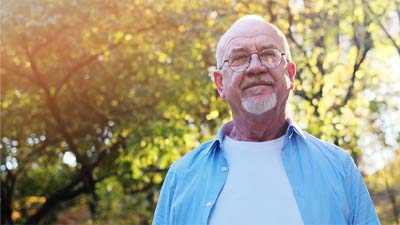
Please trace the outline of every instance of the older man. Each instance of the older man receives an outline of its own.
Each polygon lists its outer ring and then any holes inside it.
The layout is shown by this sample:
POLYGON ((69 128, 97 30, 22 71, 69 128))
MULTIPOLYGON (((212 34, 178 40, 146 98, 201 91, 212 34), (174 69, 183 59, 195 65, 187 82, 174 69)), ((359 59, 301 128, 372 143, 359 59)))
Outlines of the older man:
POLYGON ((249 224, 379 224, 374 207, 362 178, 349 154, 338 147, 322 141, 299 129, 286 115, 286 106, 289 95, 294 86, 296 67, 292 60, 287 40, 279 29, 257 16, 246 16, 236 21, 232 26, 221 38, 217 47, 217 70, 214 74, 214 81, 220 96, 228 102, 232 111, 233 120, 222 126, 214 140, 203 144, 172 165, 164 182, 155 214, 153 224, 203 224, 220 225, 249 224))

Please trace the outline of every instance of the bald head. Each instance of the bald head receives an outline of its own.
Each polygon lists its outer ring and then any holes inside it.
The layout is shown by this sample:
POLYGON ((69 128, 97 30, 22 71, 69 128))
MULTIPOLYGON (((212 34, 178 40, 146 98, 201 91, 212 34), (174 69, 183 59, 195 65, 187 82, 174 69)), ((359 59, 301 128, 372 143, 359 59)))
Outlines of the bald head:
POLYGON ((226 54, 230 43, 233 39, 241 37, 244 38, 250 38, 255 37, 258 35, 267 35, 272 37, 277 40, 281 43, 280 50, 285 52, 289 61, 291 61, 291 56, 287 40, 283 33, 277 27, 270 23, 266 21, 261 17, 256 15, 248 15, 238 19, 221 37, 218 43, 216 51, 217 68, 220 68, 224 59, 228 57, 226 54))

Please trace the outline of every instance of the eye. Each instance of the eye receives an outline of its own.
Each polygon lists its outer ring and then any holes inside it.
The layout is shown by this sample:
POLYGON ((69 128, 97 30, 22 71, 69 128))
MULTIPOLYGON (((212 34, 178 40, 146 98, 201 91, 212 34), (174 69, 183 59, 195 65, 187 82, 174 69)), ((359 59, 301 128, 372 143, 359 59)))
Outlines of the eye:
POLYGON ((239 65, 243 64, 248 62, 248 58, 249 58, 247 54, 243 53, 235 53, 230 56, 229 62, 232 66, 239 65))
POLYGON ((266 49, 268 50, 263 50, 260 54, 261 57, 275 57, 276 55, 276 51, 273 49, 266 49))
POLYGON ((275 64, 279 59, 279 55, 275 49, 265 49, 267 50, 263 50, 260 54, 260 57, 264 63, 268 64, 269 65, 275 64))

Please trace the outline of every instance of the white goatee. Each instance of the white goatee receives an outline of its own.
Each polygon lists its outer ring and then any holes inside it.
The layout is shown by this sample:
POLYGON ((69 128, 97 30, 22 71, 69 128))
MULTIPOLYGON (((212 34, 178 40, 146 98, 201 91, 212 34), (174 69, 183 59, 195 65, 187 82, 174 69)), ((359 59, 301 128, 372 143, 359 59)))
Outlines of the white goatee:
POLYGON ((257 96, 246 98, 242 98, 242 106, 246 111, 250 113, 259 115, 268 111, 274 108, 276 104, 277 100, 275 92, 273 92, 271 96, 267 98, 257 96))

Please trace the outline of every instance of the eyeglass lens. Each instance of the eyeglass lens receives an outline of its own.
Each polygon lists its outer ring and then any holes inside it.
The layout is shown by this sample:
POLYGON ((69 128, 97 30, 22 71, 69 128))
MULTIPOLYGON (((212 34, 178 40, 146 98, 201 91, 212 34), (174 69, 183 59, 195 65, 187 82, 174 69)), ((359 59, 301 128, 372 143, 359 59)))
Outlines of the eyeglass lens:
POLYGON ((280 63, 281 62, 282 54, 276 49, 266 49, 259 53, 251 53, 249 54, 245 52, 235 52, 230 55, 228 63, 232 70, 239 72, 242 72, 248 68, 252 59, 251 58, 252 54, 257 54, 259 59, 264 66, 268 68, 273 68, 277 67, 280 63))

